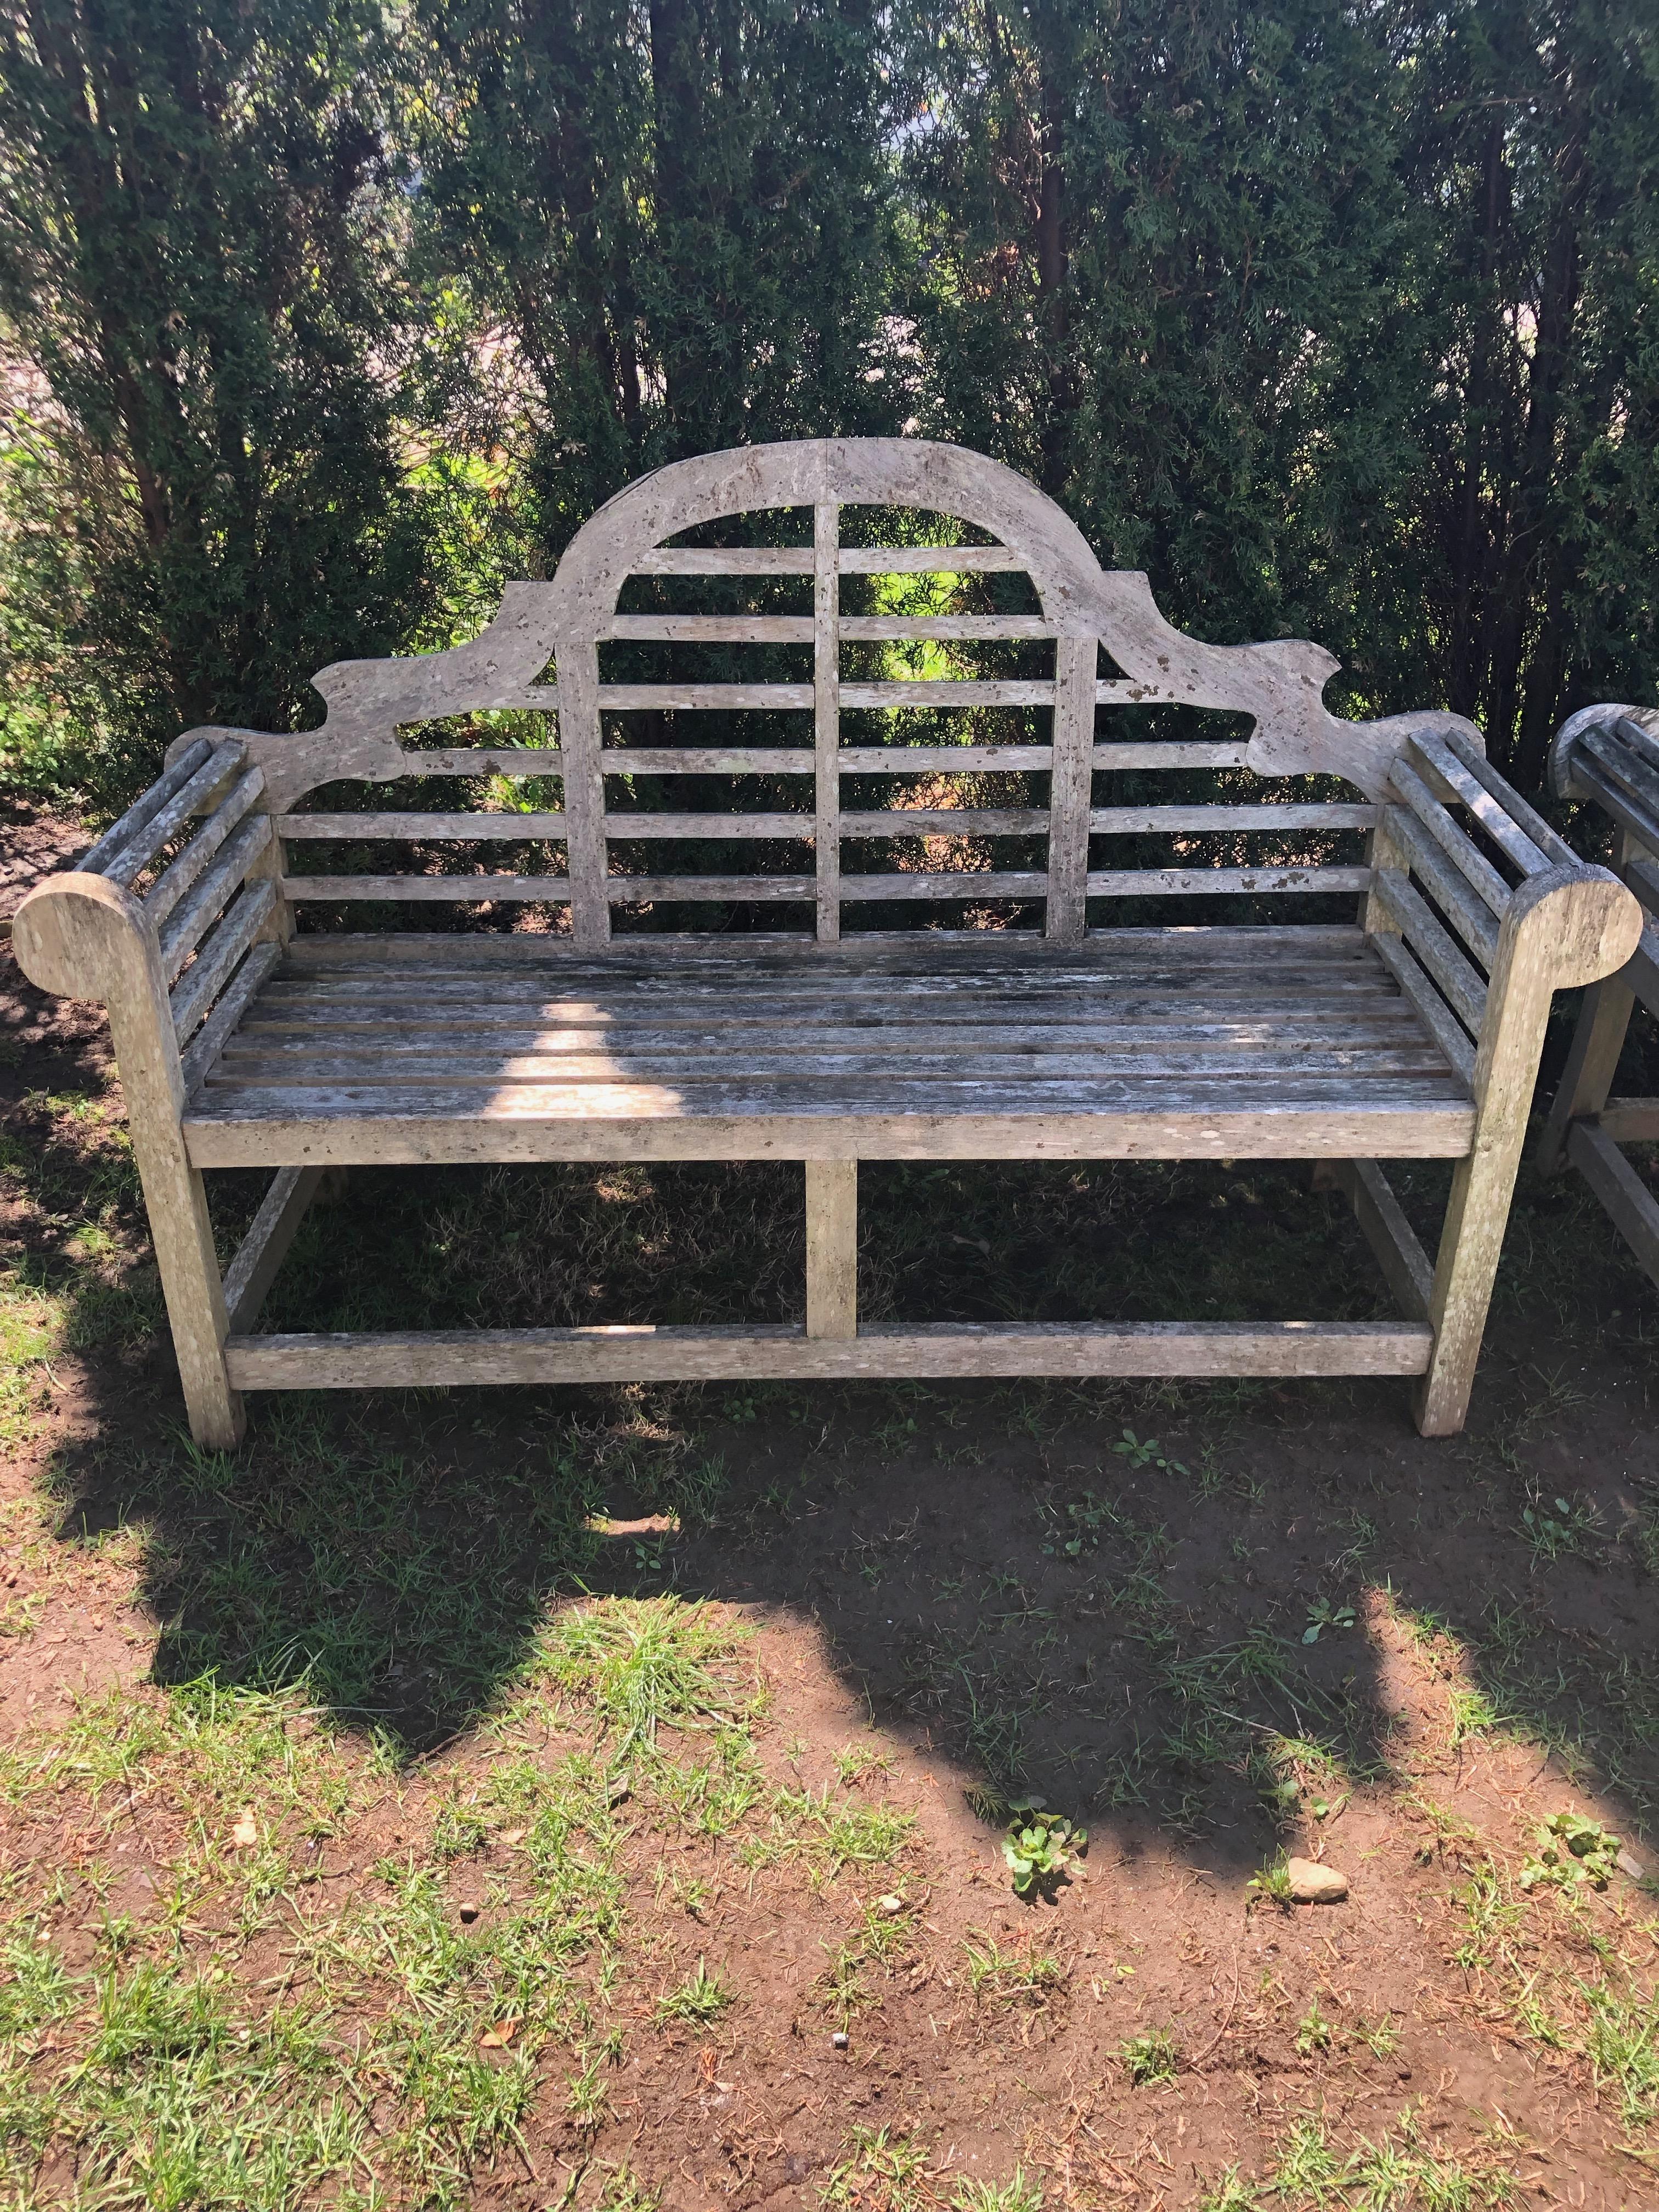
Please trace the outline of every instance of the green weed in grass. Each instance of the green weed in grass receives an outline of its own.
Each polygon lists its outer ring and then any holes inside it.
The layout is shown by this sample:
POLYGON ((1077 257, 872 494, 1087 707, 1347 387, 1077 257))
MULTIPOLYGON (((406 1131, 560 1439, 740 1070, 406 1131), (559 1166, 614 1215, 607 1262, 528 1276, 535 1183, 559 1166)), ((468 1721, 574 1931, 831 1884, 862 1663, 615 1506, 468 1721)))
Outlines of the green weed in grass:
POLYGON ((1175 2080, 1180 2062, 1178 2046, 1171 2031, 1155 2028, 1124 2040, 1119 2046, 1118 2055, 1130 2085, 1140 2087, 1175 2080))
POLYGON ((847 2029, 854 2014, 874 1999, 868 1978, 869 1970, 879 1966, 890 1978, 900 1960, 910 1951, 915 1937, 915 1915, 896 1894, 870 1901, 861 1908, 858 1923, 842 1942, 830 1949, 830 1965, 825 1974, 826 2006, 840 2028, 847 2029))
POLYGON ((1048 1893, 1061 1881, 1069 1878, 1079 1863, 1078 1852, 1087 1842, 1086 1832, 1033 1799, 1015 1802, 1002 1854, 1010 1870, 1015 1893, 1022 1897, 1048 1893))
POLYGON ((1295 2040, 1295 2047, 1299 2056, 1310 2058, 1329 2051, 1333 2039, 1333 2026, 1322 2011, 1316 1992, 1310 2000, 1308 2009, 1298 2023, 1295 2040))
POLYGON ((705 1960, 700 1958, 696 1968, 678 1985, 659 1996, 653 2014, 659 2026, 683 2025, 696 2028, 709 2026, 735 2002, 734 1993, 714 1974, 708 1973, 705 1960))
POLYGON ((1231 2168, 1200 2202, 1206 2212, 1249 2212, 1270 2203, 1291 2212, 1485 2212, 1518 2202, 1520 2191, 1501 2148, 1468 2160, 1443 2157, 1425 2146, 1415 2112, 1401 2112, 1394 2130, 1372 2140, 1360 2136, 1346 2153, 1334 2143, 1325 2116, 1318 2112, 1299 2115, 1279 2145, 1274 2166, 1264 2182, 1253 2190, 1231 2168))
POLYGON ((994 2000, 1002 2003, 1040 2009, 1065 1985, 1068 1976, 1057 1955, 1030 1947, 1004 1949, 989 1936, 963 1942, 970 1990, 976 2000, 994 2000))
POLYGON ((802 1859, 818 1874, 833 1880, 849 1865, 891 1864, 906 1844, 915 1826, 915 1816, 890 1806, 836 1795, 828 1784, 820 1791, 782 1790, 774 1794, 766 1832, 746 1838, 738 1847, 739 1862, 752 1869, 789 1858, 802 1859))
POLYGON ((1286 1911, 1291 1909, 1293 1900, 1291 1881, 1285 1855, 1281 1852, 1257 1870, 1246 1883, 1247 1894, 1286 1911))
POLYGON ((876 2130, 855 2124, 820 2195, 820 2203, 830 2212, 919 2212, 926 2199, 927 2150, 910 2138, 885 2126, 876 2130))
POLYGON ((591 1700, 610 1736, 611 1756, 617 1764, 641 1749, 654 1750, 661 1726, 680 1729, 722 1724, 733 1710, 733 1689, 717 1668, 729 1657, 734 1631, 704 1604, 663 1597, 614 1601, 572 1608, 553 1623, 546 1639, 548 1661, 560 1685, 591 1700))
POLYGON ((967 2177, 957 2182, 951 2199, 952 2212, 1042 2212, 1043 2190, 1033 2180, 1029 2180, 1018 2165, 1006 2181, 999 2183, 967 2177))

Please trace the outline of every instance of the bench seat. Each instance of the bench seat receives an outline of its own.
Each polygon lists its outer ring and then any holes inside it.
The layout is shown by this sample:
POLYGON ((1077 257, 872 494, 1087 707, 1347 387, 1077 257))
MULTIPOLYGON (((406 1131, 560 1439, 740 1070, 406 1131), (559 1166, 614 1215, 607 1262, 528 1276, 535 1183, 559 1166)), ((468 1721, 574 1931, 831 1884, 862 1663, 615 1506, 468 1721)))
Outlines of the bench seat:
POLYGON ((903 944, 818 947, 777 939, 711 950, 706 941, 642 937, 580 955, 547 938, 441 934, 295 939, 259 988, 196 1088, 183 1120, 190 1158, 200 1167, 602 1158, 1250 1157, 1458 1158, 1470 1149, 1475 1111, 1471 1093, 1358 927, 1117 932, 1073 948, 980 931, 965 945, 914 932, 903 944))

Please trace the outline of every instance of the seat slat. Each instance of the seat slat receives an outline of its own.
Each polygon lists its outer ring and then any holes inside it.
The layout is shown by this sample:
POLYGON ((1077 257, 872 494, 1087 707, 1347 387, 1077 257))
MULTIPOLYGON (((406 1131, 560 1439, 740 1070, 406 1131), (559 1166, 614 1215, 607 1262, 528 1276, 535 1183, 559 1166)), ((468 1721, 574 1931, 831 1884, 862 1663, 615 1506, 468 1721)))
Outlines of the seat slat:
MULTIPOLYGON (((1307 1018, 1301 1030, 1277 1017, 1253 1022, 1173 1023, 1087 1022, 996 1025, 980 1022, 839 1023, 803 1019, 798 1033, 819 1051, 892 1054, 948 1054, 978 1056, 1027 1052, 1087 1052, 1122 1054, 1148 1048, 1197 1053, 1219 1048, 1261 1055, 1280 1052, 1293 1059, 1308 1051, 1398 1048, 1422 1038, 1412 1010, 1395 1000, 1389 1016, 1345 1022, 1327 1016, 1307 1018)), ((333 1010, 286 1019, 251 1016, 241 1023, 231 1055, 284 1054, 298 1059, 310 1052, 374 1048, 391 1060, 404 1054, 478 1052, 491 1054, 677 1050, 711 1038, 729 1051, 731 1024, 718 1016, 677 1026, 639 1021, 625 1025, 590 1019, 541 1026, 483 1018, 441 1020, 422 1028, 413 1012, 402 1023, 368 1014, 351 1021, 333 1010)), ((794 1034, 768 1020, 747 1024, 768 1039, 794 1034)))
MULTIPOLYGON (((920 1085, 931 1079, 1050 1083, 1073 1079, 1156 1085, 1171 1077, 1188 1085, 1250 1078, 1299 1083, 1362 1073, 1369 1076, 1444 1075, 1445 1057, 1425 1041, 1392 1051, 1370 1045, 1352 1051, 1309 1048, 1286 1058, 1208 1047, 1188 1051, 1093 1052, 1025 1048, 974 1056, 971 1076, 968 1054, 884 1054, 878 1048, 836 1053, 748 1049, 744 1057, 744 1078, 756 1085, 811 1078, 848 1079, 864 1074, 920 1085)), ((453 1055, 367 1047, 352 1053, 319 1043, 291 1058, 251 1048, 222 1054, 207 1085, 231 1084, 242 1092, 282 1085, 501 1085, 649 1083, 688 1087, 732 1080, 730 1052, 689 1052, 684 1045, 654 1052, 611 1045, 585 1054, 505 1054, 483 1049, 453 1055)))

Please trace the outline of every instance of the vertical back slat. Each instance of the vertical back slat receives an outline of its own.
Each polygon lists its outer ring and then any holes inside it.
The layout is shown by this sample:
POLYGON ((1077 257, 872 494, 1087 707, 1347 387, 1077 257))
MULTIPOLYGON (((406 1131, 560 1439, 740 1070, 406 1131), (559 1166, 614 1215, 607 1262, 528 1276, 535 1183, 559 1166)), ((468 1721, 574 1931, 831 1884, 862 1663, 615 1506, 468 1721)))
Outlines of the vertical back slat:
POLYGON ((1098 641, 1093 636, 1062 635, 1057 640, 1048 835, 1048 880, 1045 933, 1050 939, 1065 944, 1081 943, 1085 931, 1098 641))
POLYGON ((816 931, 819 942, 836 942, 840 936, 840 711, 839 504, 822 501, 814 507, 814 720, 816 822, 816 931))
POLYGON ((611 933, 607 885, 608 861, 604 823, 604 799, 599 700, 599 658, 596 642, 579 640, 559 644, 557 660, 560 739, 574 941, 580 949, 594 949, 608 943, 611 933))

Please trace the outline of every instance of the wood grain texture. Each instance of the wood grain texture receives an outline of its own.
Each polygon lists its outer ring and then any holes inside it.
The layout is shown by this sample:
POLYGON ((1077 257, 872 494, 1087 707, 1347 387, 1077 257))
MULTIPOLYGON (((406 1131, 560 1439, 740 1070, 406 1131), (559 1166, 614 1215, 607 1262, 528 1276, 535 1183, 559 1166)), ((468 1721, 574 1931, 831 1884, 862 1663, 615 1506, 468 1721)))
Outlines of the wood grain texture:
POLYGON ((856 1159, 827 1159, 805 1162, 806 1336, 810 1339, 852 1340, 857 1334, 858 1166, 856 1159))
POLYGON ((276 918, 278 902, 276 886, 267 881, 248 884, 204 943, 193 963, 173 988, 170 1002, 173 1031, 180 1044, 189 1038, 244 957, 276 918))
MULTIPOLYGON (((164 774, 107 830, 77 862, 74 872, 106 873, 172 802, 177 793, 204 771, 216 749, 228 751, 234 740, 226 740, 218 749, 210 738, 194 733, 173 745, 164 774)), ((239 748, 235 757, 244 757, 239 748)))
POLYGON ((146 1206, 176 1357, 194 1437, 214 1449, 228 1448, 240 1437, 245 1419, 240 1398, 227 1376, 222 1350, 228 1322, 202 1178, 183 1138, 184 1082, 156 935, 131 891, 96 876, 70 872, 39 886, 22 902, 14 922, 14 945, 25 972, 47 989, 99 1000, 108 1012, 132 1150, 146 1206))
POLYGON ((1387 867, 1376 872, 1373 883, 1374 894, 1396 922, 1399 931, 1455 1013, 1473 1036, 1479 1032, 1484 1015, 1486 988, 1484 980, 1401 871, 1387 867))
POLYGON ((1613 1131, 1592 1120, 1574 1121, 1566 1137, 1567 1157, 1595 1193, 1617 1231, 1651 1280, 1659 1285, 1659 1204, 1644 1180, 1621 1152, 1613 1131))
POLYGON ((1434 986, 1433 981, 1401 940, 1379 933, 1374 941, 1379 957, 1387 966, 1463 1085, 1473 1088, 1476 1050, 1434 986))
POLYGON ((1315 1182, 1328 1182, 1345 1194, 1404 1316, 1414 1322, 1427 1321, 1432 1289, 1432 1266, 1384 1175, 1374 1159, 1322 1163, 1315 1182))
MULTIPOLYGON (((205 762, 142 829, 131 836, 100 871, 112 881, 130 888, 184 828, 192 816, 214 808, 224 813, 223 795, 239 780, 244 752, 240 745, 228 744, 214 748, 205 762)), ((217 836, 210 838, 207 857, 263 788, 263 776, 257 769, 241 779, 242 787, 250 787, 217 836)), ((153 909, 160 918, 176 901, 176 895, 153 909)))
POLYGON ((324 1176, 323 1169, 279 1169, 223 1279, 223 1294, 230 1331, 246 1333, 255 1321, 289 1249, 324 1176))
POLYGON ((1607 1099, 1598 1118, 1602 1128, 1616 1143, 1659 1142, 1659 1099, 1613 1097, 1607 1099))
POLYGON ((283 947, 272 942, 256 945, 220 995, 198 1034, 182 1054, 181 1071, 184 1091, 187 1099, 197 1090, 283 957, 283 947))
POLYGON ((892 1326, 866 1328, 851 1339, 811 1338, 799 1327, 600 1328, 568 1330, 466 1331, 348 1335, 300 1334, 240 1337, 227 1349, 230 1369, 239 1389, 352 1389, 731 1378, 760 1380, 998 1376, 1176 1376, 1418 1375, 1431 1349, 1429 1331, 1419 1324, 1281 1322, 1265 1323, 1034 1324, 892 1326))
MULTIPOLYGON (((143 897, 145 914, 158 930, 163 927, 179 902, 199 882, 233 832, 240 825, 263 794, 263 771, 256 768, 241 776, 143 897)), ((112 872, 111 880, 123 880, 120 876, 112 872)))
POLYGON ((1430 1313, 1436 1348, 1416 1404, 1419 1428, 1425 1436, 1456 1433, 1463 1425, 1535 1082, 1553 992, 1595 981, 1624 965, 1641 933, 1641 911, 1633 897, 1609 872, 1576 863, 1531 875, 1519 887, 1504 918, 1473 1077, 1478 1115, 1474 1146, 1455 1170, 1435 1273, 1430 1313))
POLYGON ((1065 635, 1056 643, 1049 804, 1048 881, 1044 932, 1050 940, 1063 945, 1080 942, 1085 933, 1088 875, 1089 819, 1098 643, 1093 635, 1065 635))
POLYGON ((812 618, 815 793, 815 934, 821 944, 837 942, 841 933, 840 775, 839 757, 841 708, 839 565, 840 507, 833 501, 819 501, 814 507, 814 611, 812 618))

